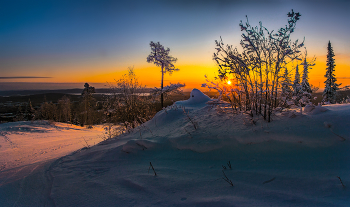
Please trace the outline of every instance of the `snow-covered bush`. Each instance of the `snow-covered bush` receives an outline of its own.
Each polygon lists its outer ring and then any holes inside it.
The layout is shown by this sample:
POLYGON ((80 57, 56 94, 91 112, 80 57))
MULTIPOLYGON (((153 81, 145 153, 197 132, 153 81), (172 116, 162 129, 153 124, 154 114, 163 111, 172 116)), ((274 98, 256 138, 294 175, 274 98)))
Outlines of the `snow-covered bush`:
MULTIPOLYGON (((301 15, 297 12, 292 11, 288 15, 288 24, 284 27, 280 28, 277 32, 270 32, 267 28, 263 27, 261 21, 258 27, 252 27, 248 20, 244 23, 241 20, 240 27, 242 32, 242 39, 240 43, 242 48, 242 52, 230 45, 225 45, 220 37, 219 41, 215 40, 216 48, 213 58, 216 62, 218 66, 218 79, 225 81, 230 78, 235 85, 232 90, 228 91, 224 88, 220 89, 223 95, 228 92, 234 95, 232 99, 238 99, 237 103, 241 104, 242 110, 248 110, 255 111, 256 114, 262 114, 264 118, 270 121, 270 117, 272 110, 278 107, 282 99, 281 94, 281 90, 283 81, 282 76, 282 69, 286 68, 295 61, 301 60, 300 48, 304 47, 304 42, 299 43, 298 40, 292 42, 290 36, 294 32, 297 22, 301 15)), ((204 86, 210 88, 210 87, 221 88, 211 84, 205 84, 204 86)), ((283 103, 289 100, 285 95, 283 103)))
POLYGON ((206 80, 206 83, 202 84, 202 87, 207 88, 210 90, 213 90, 219 93, 216 101, 215 102, 215 103, 219 103, 222 101, 228 101, 233 109, 237 111, 238 109, 241 111, 244 104, 244 103, 241 101, 245 99, 241 96, 245 94, 241 91, 240 85, 236 84, 238 85, 232 83, 228 84, 227 81, 221 81, 220 79, 216 79, 216 81, 209 80, 207 76, 205 76, 206 80))

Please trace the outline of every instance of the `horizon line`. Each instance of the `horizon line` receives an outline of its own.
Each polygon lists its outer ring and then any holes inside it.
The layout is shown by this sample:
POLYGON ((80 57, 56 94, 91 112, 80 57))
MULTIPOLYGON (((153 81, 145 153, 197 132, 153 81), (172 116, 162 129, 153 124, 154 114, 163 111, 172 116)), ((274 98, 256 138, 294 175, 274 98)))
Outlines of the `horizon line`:
POLYGON ((37 78, 53 78, 51 77, 46 77, 32 76, 13 76, 11 77, 0 77, 0 79, 23 79, 30 78, 28 79, 37 78))

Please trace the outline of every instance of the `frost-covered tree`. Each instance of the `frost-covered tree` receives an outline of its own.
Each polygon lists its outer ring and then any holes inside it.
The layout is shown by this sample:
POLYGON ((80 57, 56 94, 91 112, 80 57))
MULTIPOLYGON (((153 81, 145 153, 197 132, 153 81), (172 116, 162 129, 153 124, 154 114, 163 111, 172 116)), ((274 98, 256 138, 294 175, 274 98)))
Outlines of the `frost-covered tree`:
POLYGON ((282 80, 281 84, 282 86, 281 90, 282 90, 281 94, 284 104, 282 105, 286 105, 289 100, 290 100, 293 93, 293 91, 291 87, 293 85, 291 79, 290 74, 287 67, 286 67, 282 76, 282 80))
POLYGON ((298 97, 298 98, 295 98, 299 100, 299 96, 301 96, 301 95, 303 92, 300 84, 300 80, 299 65, 297 65, 295 69, 295 75, 292 87, 293 89, 293 96, 294 96, 298 97))
POLYGON ((312 93, 311 87, 310 87, 308 74, 309 72, 308 70, 309 68, 305 58, 303 63, 302 64, 304 69, 303 71, 303 75, 301 81, 301 90, 308 93, 312 93))
POLYGON ((61 122, 70 122, 71 124, 71 103, 69 98, 65 95, 60 99, 58 100, 57 113, 57 120, 61 122))
POLYGON ((151 94, 155 96, 162 95, 160 94, 166 95, 178 93, 178 94, 182 94, 182 92, 181 88, 186 86, 184 85, 186 84, 176 83, 178 84, 173 84, 169 83, 171 84, 162 88, 164 89, 162 90, 159 88, 155 88, 151 90, 151 94))
POLYGON ((308 81, 308 75, 309 71, 308 70, 312 68, 310 66, 314 65, 309 63, 309 61, 308 63, 305 56, 303 63, 300 65, 303 65, 303 72, 301 84, 301 90, 304 92, 311 94, 312 92, 311 86, 310 85, 308 81))
POLYGON ((170 76, 174 71, 178 71, 179 69, 174 66, 174 64, 177 60, 177 58, 175 58, 169 55, 170 51, 170 49, 169 48, 165 49, 159 42, 155 43, 152 41, 150 42, 151 52, 147 58, 147 62, 149 63, 153 63, 157 66, 161 67, 161 75, 162 73, 161 82, 161 89, 160 87, 161 93, 160 92, 161 98, 161 106, 163 109, 164 96, 163 89, 164 75, 168 72, 170 76))
POLYGON ((152 100, 149 96, 141 96, 140 94, 146 94, 146 88, 139 83, 136 75, 132 66, 128 68, 128 73, 123 75, 120 79, 116 80, 116 86, 110 85, 112 95, 107 97, 107 99, 104 105, 104 110, 106 117, 107 122, 116 124, 121 123, 127 128, 134 128, 147 121, 152 118, 155 113, 152 100))
POLYGON ((336 82, 337 80, 334 73, 335 62, 333 57, 335 56, 330 41, 329 41, 327 49, 328 50, 327 55, 327 65, 325 77, 327 78, 325 82, 325 88, 323 92, 323 102, 326 102, 335 103, 337 91, 339 89, 338 87, 342 84, 337 84, 336 82))
POLYGON ((225 45, 220 37, 220 41, 215 41, 217 50, 214 54, 213 58, 219 67, 219 73, 218 78, 225 81, 228 77, 234 81, 240 90, 234 95, 239 98, 239 102, 241 102, 245 110, 250 110, 255 109, 256 114, 262 114, 265 119, 270 120, 271 110, 279 105, 278 97, 279 98, 278 92, 281 86, 282 69, 288 67, 288 64, 296 60, 300 60, 300 48, 304 46, 304 42, 298 43, 298 39, 292 43, 291 34, 295 31, 296 23, 300 18, 300 13, 292 11, 287 14, 288 18, 288 23, 285 27, 281 27, 277 32, 271 31, 271 32, 260 23, 259 27, 253 27, 249 24, 248 17, 245 23, 241 22, 239 25, 242 32, 242 39, 240 43, 243 50, 241 53, 231 45, 225 45))

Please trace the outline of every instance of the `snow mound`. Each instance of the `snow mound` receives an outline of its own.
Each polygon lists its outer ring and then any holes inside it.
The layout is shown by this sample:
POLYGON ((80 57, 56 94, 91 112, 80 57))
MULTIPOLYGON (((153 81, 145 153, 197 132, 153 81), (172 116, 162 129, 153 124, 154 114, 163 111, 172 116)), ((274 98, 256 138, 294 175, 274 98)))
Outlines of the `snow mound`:
POLYGON ((207 102, 212 100, 212 99, 203 93, 199 90, 198 89, 194 89, 191 91, 190 98, 187 100, 183 101, 179 101, 175 102, 175 104, 185 106, 201 105, 207 103, 207 102))
POLYGON ((314 110, 315 108, 315 106, 313 105, 306 105, 304 108, 304 112, 308 113, 314 110))
POLYGON ((320 105, 315 106, 311 105, 308 105, 304 107, 304 112, 310 114, 310 115, 314 115, 322 113, 327 111, 330 110, 326 108, 319 104, 320 105))

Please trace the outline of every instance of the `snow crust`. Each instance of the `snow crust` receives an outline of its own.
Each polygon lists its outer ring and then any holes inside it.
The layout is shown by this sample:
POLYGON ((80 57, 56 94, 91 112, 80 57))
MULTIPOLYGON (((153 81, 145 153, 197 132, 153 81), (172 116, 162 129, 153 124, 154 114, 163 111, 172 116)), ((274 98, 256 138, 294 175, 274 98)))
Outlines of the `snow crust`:
MULTIPOLYGON (((280 113, 274 115, 271 123, 264 122, 261 117, 251 117, 244 113, 233 113, 231 108, 217 107, 206 104, 210 99, 198 90, 193 90, 189 100, 179 102, 157 113, 154 118, 131 132, 100 143, 90 148, 85 148, 52 162, 44 163, 31 171, 28 176, 20 180, 0 184, 0 202, 5 206, 23 205, 30 206, 208 206, 348 206, 350 202, 350 191, 340 183, 340 179, 345 186, 350 186, 350 143, 350 105, 342 104, 319 106, 302 114, 297 111, 288 114, 280 113), (231 180, 234 186, 229 185, 223 178, 224 174, 231 180), (155 175, 150 163, 154 166, 155 175)), ((7 170, 3 170, 0 174, 6 174, 7 170)))

